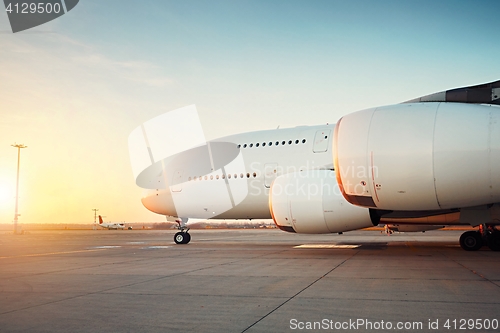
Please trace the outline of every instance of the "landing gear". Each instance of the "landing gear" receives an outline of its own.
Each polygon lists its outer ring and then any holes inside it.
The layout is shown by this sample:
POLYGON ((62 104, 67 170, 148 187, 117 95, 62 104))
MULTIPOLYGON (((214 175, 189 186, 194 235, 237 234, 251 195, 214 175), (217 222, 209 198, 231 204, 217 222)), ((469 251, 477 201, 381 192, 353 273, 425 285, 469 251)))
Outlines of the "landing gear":
POLYGON ((189 243, 191 239, 191 235, 188 232, 188 230, 184 231, 177 232, 174 236, 174 242, 177 244, 185 244, 189 243))
POLYGON ((460 238, 460 244, 462 248, 463 249, 467 251, 476 251, 480 249, 483 245, 483 241, 481 233, 477 231, 468 231, 464 233, 463 233, 460 238))
POLYGON ((186 218, 179 218, 175 220, 178 224, 178 228, 180 231, 175 234, 174 237, 174 242, 177 244, 188 244, 191 239, 191 235, 187 232, 190 230, 186 226, 188 219, 186 218))
POLYGON ((462 234, 460 238, 460 244, 462 248, 467 251, 475 251, 480 249, 483 245, 487 245, 492 251, 500 251, 500 232, 494 226, 490 225, 480 225, 478 231, 468 231, 462 234))
POLYGON ((489 248, 493 251, 500 251, 500 232, 496 230, 487 235, 487 244, 489 248))

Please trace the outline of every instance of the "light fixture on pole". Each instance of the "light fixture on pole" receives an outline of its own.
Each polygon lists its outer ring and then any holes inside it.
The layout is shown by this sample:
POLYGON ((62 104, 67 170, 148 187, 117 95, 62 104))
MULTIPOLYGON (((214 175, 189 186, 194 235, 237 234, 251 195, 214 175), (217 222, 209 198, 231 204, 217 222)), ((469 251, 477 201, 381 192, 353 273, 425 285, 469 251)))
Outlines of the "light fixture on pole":
POLYGON ((14 143, 16 144, 10 145, 16 148, 18 148, 18 157, 17 170, 16 191, 15 209, 14 222, 14 234, 18 234, 18 216, 20 216, 20 214, 18 214, 18 202, 19 180, 20 160, 20 149, 22 148, 26 148, 28 147, 22 144, 18 144, 14 143))

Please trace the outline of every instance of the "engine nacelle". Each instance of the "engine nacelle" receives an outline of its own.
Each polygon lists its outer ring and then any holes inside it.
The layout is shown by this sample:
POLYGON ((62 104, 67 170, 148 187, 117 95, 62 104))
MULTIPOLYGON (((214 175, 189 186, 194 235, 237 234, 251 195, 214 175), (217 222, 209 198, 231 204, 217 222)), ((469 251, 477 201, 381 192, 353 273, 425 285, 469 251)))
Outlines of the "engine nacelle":
POLYGON ((500 106, 457 103, 418 103, 396 105, 360 111, 343 117, 336 125, 335 138, 334 160, 338 183, 344 197, 350 202, 356 205, 387 210, 434 210, 476 206, 500 202, 500 106))
POLYGON ((334 170, 309 170, 284 175, 277 177, 272 184, 269 195, 269 204, 272 217, 275 223, 280 229, 291 232, 316 234, 321 233, 332 233, 348 231, 373 226, 368 209, 352 205, 345 200, 338 187, 334 170))

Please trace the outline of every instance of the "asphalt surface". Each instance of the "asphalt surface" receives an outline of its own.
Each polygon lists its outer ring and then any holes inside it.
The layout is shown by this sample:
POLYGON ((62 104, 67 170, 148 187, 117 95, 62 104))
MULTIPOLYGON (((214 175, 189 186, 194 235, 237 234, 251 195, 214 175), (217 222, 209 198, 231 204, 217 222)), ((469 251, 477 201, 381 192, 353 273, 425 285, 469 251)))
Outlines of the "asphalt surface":
POLYGON ((24 235, 0 234, 0 332, 290 332, 294 331, 427 332, 499 332, 500 326, 500 252, 493 252, 486 247, 476 252, 463 251, 458 245, 459 231, 441 231, 387 235, 375 231, 359 231, 336 235, 304 235, 290 234, 277 230, 192 230, 192 243, 176 246, 173 242, 174 231, 99 230, 95 231, 35 231, 24 235))

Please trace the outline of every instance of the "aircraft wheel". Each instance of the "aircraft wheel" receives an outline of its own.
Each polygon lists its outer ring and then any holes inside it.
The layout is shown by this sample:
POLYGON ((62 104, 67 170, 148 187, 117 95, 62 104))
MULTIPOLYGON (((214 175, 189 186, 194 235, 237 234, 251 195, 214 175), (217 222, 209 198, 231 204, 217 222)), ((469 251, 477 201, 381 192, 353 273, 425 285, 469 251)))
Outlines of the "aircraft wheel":
POLYGON ((483 242, 482 237, 480 233, 475 231, 468 231, 464 233, 463 233, 460 238, 460 245, 464 250, 469 251, 476 251, 480 249, 483 245, 483 242))
POLYGON ((177 244, 188 244, 191 239, 191 235, 186 232, 177 232, 174 236, 174 242, 177 244))
POLYGON ((487 236, 487 244, 489 248, 493 251, 500 251, 500 232, 496 231, 487 236))
POLYGON ((185 233, 183 232, 177 232, 174 236, 174 242, 177 244, 184 244, 185 238, 185 233))

